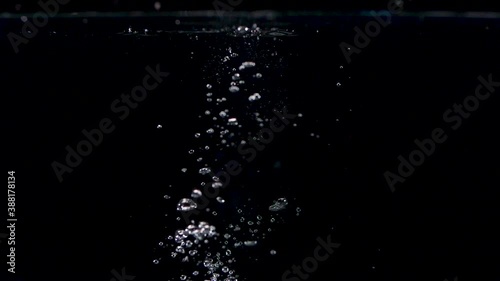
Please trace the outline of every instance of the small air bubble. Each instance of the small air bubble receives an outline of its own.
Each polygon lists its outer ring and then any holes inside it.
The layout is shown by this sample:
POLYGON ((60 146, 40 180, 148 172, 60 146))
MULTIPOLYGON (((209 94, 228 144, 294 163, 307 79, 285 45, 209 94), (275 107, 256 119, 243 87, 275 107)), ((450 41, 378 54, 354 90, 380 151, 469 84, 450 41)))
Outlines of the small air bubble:
POLYGON ((229 90, 231 93, 235 93, 239 91, 240 90, 239 87, 235 86, 231 86, 229 89, 229 90))

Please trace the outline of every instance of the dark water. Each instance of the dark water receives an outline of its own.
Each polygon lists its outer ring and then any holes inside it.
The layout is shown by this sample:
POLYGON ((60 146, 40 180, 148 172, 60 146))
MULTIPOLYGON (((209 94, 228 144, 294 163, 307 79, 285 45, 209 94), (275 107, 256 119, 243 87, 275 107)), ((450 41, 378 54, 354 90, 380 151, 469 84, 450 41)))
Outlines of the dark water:
MULTIPOLYGON (((365 13, 356 15, 283 15, 271 18, 241 14, 225 19, 199 16, 140 18, 110 17, 56 17, 15 54, 6 36, 2 36, 2 82, 6 117, 3 122, 7 170, 15 169, 17 182, 16 274, 7 273, 8 280, 111 280, 123 268, 137 280, 180 280, 181 274, 198 281, 211 278, 203 264, 207 254, 220 253, 219 281, 228 277, 221 267, 228 266, 240 280, 283 280, 283 273, 312 255, 320 238, 342 244, 308 276, 306 280, 455 280, 499 280, 499 205, 498 90, 480 102, 477 110, 443 117, 447 110, 475 93, 479 75, 500 82, 498 19, 412 15, 396 18, 347 62, 339 44, 346 42, 354 47, 355 26, 362 28, 373 19, 365 13), (219 172, 231 160, 239 161, 242 171, 219 194, 226 202, 220 203, 213 197, 208 208, 189 218, 215 226, 218 238, 211 237, 203 247, 186 248, 186 254, 171 258, 177 244, 167 237, 188 226, 176 204, 213 180, 197 172, 203 166, 219 172), (403 183, 396 183, 394 193, 383 175, 388 171, 397 174, 400 154, 405 158, 418 147, 413 141, 429 139, 436 128, 442 128, 447 137, 403 183), (116 127, 60 181, 53 169, 54 161, 66 165, 66 145, 75 149, 84 136, 81 131, 96 129, 105 117, 116 127), (242 158, 237 145, 255 135, 285 106, 295 118, 249 161, 242 158), (142 82, 148 67, 157 68, 170 74, 127 114, 111 105, 142 82), (289 205, 275 213, 268 209, 277 199, 286 198, 289 205), (258 245, 234 247, 234 243, 256 240, 258 245), (192 248, 198 251, 188 262, 180 261, 192 248), (232 81, 241 89, 237 92, 228 91, 232 81), (255 66, 239 69, 243 62, 254 62, 255 66), (227 124, 229 118, 236 118, 240 126, 227 124), (257 92, 261 98, 251 102, 248 97, 257 92), (224 246, 224 234, 230 234, 229 243, 224 246), (219 116, 226 108, 228 117, 219 116), (211 127, 216 133, 206 134, 211 127)), ((1 21, 2 33, 19 32, 22 22, 5 18, 1 21)), ((7 250, 3 239, 2 254, 7 250)))

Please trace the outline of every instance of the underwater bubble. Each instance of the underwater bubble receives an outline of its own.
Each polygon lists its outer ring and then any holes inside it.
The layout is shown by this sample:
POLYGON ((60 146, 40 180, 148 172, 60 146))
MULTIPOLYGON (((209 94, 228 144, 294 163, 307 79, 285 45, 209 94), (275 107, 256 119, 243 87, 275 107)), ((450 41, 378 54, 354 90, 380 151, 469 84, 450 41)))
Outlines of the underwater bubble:
POLYGON ((229 86, 229 90, 231 93, 235 93, 239 91, 240 90, 239 87, 235 86, 231 86, 230 88, 229 86))
POLYGON ((164 195, 164 199, 169 199, 172 198, 168 195, 164 195))
POLYGON ((157 125, 157 129, 161 129, 162 127, 162 125, 157 125))
POLYGON ((194 137, 195 135, 195 138, 198 138, 202 135, 199 133, 195 133, 194 137))
POLYGON ((240 74, 239 73, 235 73, 232 77, 233 80, 239 80, 240 78, 240 74))
POLYGON ((216 200, 220 203, 224 203, 225 201, 223 198, 219 197, 217 197, 216 200))
POLYGON ((196 189, 194 189, 191 194, 191 197, 194 198, 198 198, 202 196, 202 192, 200 190, 196 189))
POLYGON ((212 89, 212 85, 211 84, 207 84, 206 87, 208 89, 212 89))
POLYGON ((206 132, 207 134, 211 134, 214 133, 214 129, 212 128, 208 129, 206 132))
POLYGON ((187 170, 187 168, 182 168, 181 171, 185 173, 187 170))
POLYGON ((277 252, 275 250, 271 250, 270 253, 272 255, 276 255, 277 252))
POLYGON ((199 172, 201 175, 205 175, 211 173, 211 169, 206 167, 205 168, 201 168, 199 171, 199 172))
POLYGON ((180 211, 190 211, 194 209, 196 209, 197 205, 192 199, 186 198, 184 198, 180 200, 177 206, 177 210, 180 211))
POLYGON ((255 76, 257 78, 262 78, 262 74, 260 73, 256 73, 255 76))
POLYGON ((240 65, 239 70, 243 70, 247 68, 254 67, 255 67, 256 63, 255 65, 255 62, 247 61, 245 62, 244 62, 240 65))
POLYGON ((247 246, 253 246, 257 245, 257 241, 253 240, 247 240, 249 241, 244 241, 244 245, 247 246))
POLYGON ((228 121, 228 125, 232 125, 233 126, 238 125, 237 119, 235 118, 229 118, 228 121))
POLYGON ((337 87, 340 87, 341 85, 340 81, 339 83, 338 81, 336 84, 337 87))
POLYGON ((195 151, 192 149, 187 152, 190 154, 194 154, 195 151))
POLYGON ((286 198, 279 198, 279 199, 275 201, 273 205, 269 206, 269 210, 272 211, 279 211, 285 209, 288 204, 286 198))
POLYGON ((248 100, 252 102, 253 101, 259 100, 261 97, 259 93, 255 93, 251 95, 248 97, 248 100))
POLYGON ((223 186, 224 185, 220 182, 213 182, 212 185, 213 188, 219 188, 223 186))
POLYGON ((220 117, 226 117, 227 115, 225 111, 221 111, 219 114, 220 117))
POLYGON ((208 110, 206 110, 205 113, 205 115, 210 115, 211 112, 208 110))
POLYGON ((154 260, 153 261, 154 264, 159 264, 159 260, 156 259, 154 260))
POLYGON ((176 252, 183 254, 185 253, 185 249, 181 246, 177 246, 176 248, 176 252))

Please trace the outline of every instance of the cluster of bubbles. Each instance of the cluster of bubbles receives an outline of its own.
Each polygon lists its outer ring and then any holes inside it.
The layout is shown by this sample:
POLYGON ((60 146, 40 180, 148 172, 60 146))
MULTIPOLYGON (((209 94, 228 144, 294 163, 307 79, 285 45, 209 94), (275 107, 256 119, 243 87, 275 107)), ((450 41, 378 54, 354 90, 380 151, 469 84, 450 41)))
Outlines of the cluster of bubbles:
MULTIPOLYGON (((285 222, 279 212, 287 209, 288 201, 286 198, 277 198, 269 208, 273 212, 262 214, 248 215, 252 210, 246 205, 236 209, 238 216, 237 221, 230 223, 223 227, 222 232, 217 231, 216 227, 203 220, 196 224, 193 220, 186 228, 175 230, 175 235, 171 235, 167 237, 166 242, 159 242, 159 246, 170 249, 170 257, 184 263, 190 263, 194 264, 196 268, 187 273, 182 271, 178 277, 181 280, 192 280, 198 276, 211 280, 237 281, 239 277, 232 267, 237 260, 233 253, 243 248, 254 248, 259 245, 259 241, 266 239, 269 234, 274 230, 274 225, 285 222)), ((195 204, 193 200, 185 198, 182 202, 191 209, 193 204, 195 204)), ((273 256, 278 254, 277 249, 269 249, 269 255, 273 256)), ((153 264, 160 264, 160 259, 153 260, 153 264)), ((296 208, 297 216, 301 208, 296 208)))
MULTIPOLYGON (((202 189, 207 188, 218 189, 223 185, 215 175, 217 171, 217 155, 229 148, 235 148, 245 143, 245 139, 271 119, 272 108, 279 106, 278 102, 272 105, 266 97, 267 89, 258 88, 259 82, 265 78, 262 72, 268 65, 261 65, 249 56, 240 53, 231 47, 225 47, 224 52, 216 62, 222 63, 209 71, 217 73, 204 85, 207 106, 198 117, 207 120, 202 123, 207 125, 194 133, 194 147, 188 148, 187 153, 196 165, 193 174, 189 168, 181 168, 182 172, 188 174, 193 178, 202 178, 191 191, 190 196, 179 200, 177 204, 177 210, 181 216, 186 212, 194 211, 201 206, 195 202, 203 195, 202 189)), ((183 272, 177 277, 181 280, 211 280, 236 281, 240 278, 233 268, 236 261, 233 252, 241 248, 254 248, 273 231, 273 225, 284 221, 278 212, 287 209, 288 201, 284 198, 279 198, 272 203, 269 214, 251 214, 243 211, 246 205, 235 209, 238 218, 233 222, 219 227, 221 231, 217 231, 216 226, 209 224, 206 219, 197 223, 193 220, 186 228, 176 230, 174 235, 168 236, 166 243, 160 242, 160 247, 170 249, 170 257, 183 263, 188 263, 196 268, 188 272, 183 272)), ((255 25, 251 27, 241 26, 230 30, 227 34, 231 37, 245 37, 257 40, 259 36, 283 36, 288 34, 277 29, 262 30, 255 25)), ((218 212, 207 207, 203 214, 216 217, 218 212)), ((226 200, 220 196, 215 198, 214 203, 226 204, 226 200)), ((277 255, 276 249, 269 249, 269 255, 277 255)), ((277 94, 272 96, 281 102, 277 94)), ((153 263, 158 264, 161 259, 156 259, 153 263)), ((165 195, 165 199, 170 199, 170 195, 165 195)), ((176 221, 182 221, 179 216, 176 221)))

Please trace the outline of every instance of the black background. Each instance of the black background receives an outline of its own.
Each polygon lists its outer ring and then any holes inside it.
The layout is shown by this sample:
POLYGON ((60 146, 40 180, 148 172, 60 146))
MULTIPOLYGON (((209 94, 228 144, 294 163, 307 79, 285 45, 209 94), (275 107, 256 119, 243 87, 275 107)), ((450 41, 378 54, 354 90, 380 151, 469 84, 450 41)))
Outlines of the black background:
MULTIPOLYGON (((157 243, 179 226, 164 217, 165 213, 175 218, 175 200, 166 203, 162 196, 166 193, 181 199, 189 194, 194 180, 179 171, 184 166, 194 169, 194 159, 188 158, 187 150, 192 146, 194 133, 206 127, 198 117, 206 108, 204 87, 218 65, 213 56, 228 46, 242 47, 241 56, 272 67, 263 71, 269 98, 265 102, 269 111, 276 104, 288 104, 291 111, 305 114, 296 128, 290 127, 276 138, 229 188, 226 197, 228 209, 212 221, 220 230, 246 198, 252 198, 253 212, 265 214, 272 200, 285 195, 291 202, 284 221, 260 247, 237 253, 239 275, 249 280, 280 280, 283 272, 310 255, 316 246, 316 238, 331 234, 342 246, 308 280, 445 280, 499 280, 498 185, 498 107, 500 101, 495 93, 456 131, 447 130, 449 139, 403 184, 398 184, 396 193, 391 193, 383 176, 386 170, 396 170, 398 155, 407 156, 415 147, 413 140, 428 138, 435 127, 450 128, 441 117, 446 110, 474 92, 478 76, 491 74, 500 81, 498 20, 451 18, 422 20, 418 18, 397 19, 347 64, 338 46, 343 41, 353 44, 354 26, 362 26, 371 19, 364 17, 310 18, 302 19, 308 26, 289 20, 297 37, 264 38, 250 51, 244 51, 241 39, 219 34, 198 34, 199 40, 184 34, 149 36, 125 36, 116 34, 131 26, 171 26, 174 20, 134 19, 135 25, 125 18, 101 19, 54 19, 49 27, 15 54, 4 36, 2 44, 3 125, 7 170, 16 170, 18 210, 17 247, 18 280, 111 280, 111 270, 124 268, 138 280, 162 280, 182 269, 168 260, 167 253, 154 251, 157 243), (115 115, 108 110, 111 102, 140 82, 146 65, 158 64, 172 74, 124 122, 116 122, 117 129, 60 184, 50 166, 54 160, 63 161, 66 145, 74 146, 82 138, 81 129, 95 129, 101 118, 115 115), (159 255, 165 255, 159 266, 151 262, 159 255), (283 63, 268 55, 276 50, 283 63), (282 163, 282 169, 272 168, 276 160, 282 163), (269 257, 269 249, 277 249, 278 255, 269 257), (296 205, 304 211, 295 218, 296 205)), ((19 30, 19 23, 3 20, 3 32, 19 30)), ((144 3, 119 6, 123 10, 145 9, 144 3)), ((112 9, 87 3, 91 10, 112 9)), ((2 241, 2 256, 7 245, 2 241)))

